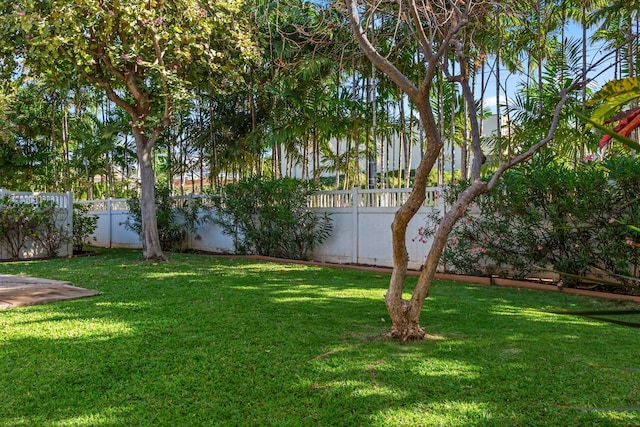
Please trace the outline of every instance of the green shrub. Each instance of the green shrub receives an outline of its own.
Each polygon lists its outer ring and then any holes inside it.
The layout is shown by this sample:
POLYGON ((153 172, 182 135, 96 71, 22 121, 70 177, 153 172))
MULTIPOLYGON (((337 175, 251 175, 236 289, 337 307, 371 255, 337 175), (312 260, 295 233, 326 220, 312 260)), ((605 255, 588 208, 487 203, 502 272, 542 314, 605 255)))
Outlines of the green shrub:
MULTIPOLYGON (((211 220, 209 209, 205 207, 199 198, 183 198, 173 197, 169 189, 165 185, 155 189, 157 227, 162 250, 171 251, 183 251, 184 243, 188 232, 195 233, 197 226, 211 220)), ((127 202, 130 216, 125 223, 125 227, 141 235, 142 227, 140 200, 138 195, 133 195, 127 202)))
POLYGON ((40 200, 35 203, 25 203, 13 200, 10 196, 0 199, 0 241, 8 251, 11 259, 18 259, 27 242, 31 241, 37 244, 43 249, 48 257, 56 256, 61 244, 68 240, 67 230, 65 225, 66 213, 58 208, 56 203, 52 201, 40 200))
POLYGON ((290 259, 306 259, 309 251, 328 238, 333 228, 328 214, 318 215, 307 207, 307 197, 315 192, 313 183, 289 178, 281 179, 270 179, 255 177, 225 187, 218 208, 218 218, 216 222, 221 225, 225 233, 233 236, 236 248, 239 253, 250 253, 290 259))
POLYGON ((30 236, 46 251, 46 256, 51 258, 56 256, 62 244, 70 240, 66 223, 67 215, 67 211, 59 208, 55 202, 47 200, 39 200, 35 206, 33 226, 35 227, 30 236))
POLYGON ((16 202, 8 196, 6 196, 0 200, 0 240, 4 245, 8 252, 11 259, 19 259, 21 251, 24 247, 27 241, 35 232, 35 207, 30 204, 16 202))
MULTIPOLYGON (((633 244, 637 238, 627 224, 640 224, 640 162, 627 158, 616 158, 603 163, 593 162, 581 164, 576 170, 538 156, 530 165, 508 171, 493 191, 482 196, 455 228, 450 237, 441 261, 445 270, 471 274, 496 274, 522 278, 538 270, 550 270, 559 274, 565 286, 584 285, 586 277, 595 278, 604 283, 616 282, 625 287, 637 288, 640 262, 640 252, 633 244)), ((461 191, 465 184, 447 190, 449 198, 461 191)), ((434 225, 433 219, 426 229, 434 225)))
POLYGON ((73 203, 73 251, 79 253, 83 251, 83 248, 86 242, 95 231, 97 227, 98 216, 88 214, 90 206, 77 203, 73 203))

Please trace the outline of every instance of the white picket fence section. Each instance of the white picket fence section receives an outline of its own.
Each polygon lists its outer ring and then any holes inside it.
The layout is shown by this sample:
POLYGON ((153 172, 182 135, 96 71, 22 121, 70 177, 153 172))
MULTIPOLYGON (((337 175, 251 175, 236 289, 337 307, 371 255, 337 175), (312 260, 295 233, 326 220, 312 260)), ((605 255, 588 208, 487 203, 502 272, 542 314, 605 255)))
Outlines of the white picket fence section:
MULTIPOLYGON (((319 213, 328 212, 331 216, 333 224, 333 231, 330 237, 310 255, 311 259, 324 262, 361 264, 380 266, 392 266, 391 226, 396 210, 407 200, 411 189, 382 189, 366 190, 356 188, 352 190, 319 192, 308 199, 308 206, 319 213)), ((141 248, 141 242, 138 235, 124 226, 129 215, 125 198, 79 202, 90 206, 89 214, 98 215, 98 226, 93 236, 94 240, 91 244, 102 247, 118 247, 141 248)), ((407 232, 407 247, 410 259, 409 268, 419 268, 422 264, 432 242, 421 242, 419 238, 419 229, 424 226, 426 215, 433 212, 445 212, 440 188, 427 188, 427 197, 423 206, 409 225, 407 232)), ((223 233, 221 227, 213 223, 208 223, 201 226, 194 235, 188 235, 188 245, 190 249, 219 253, 234 253, 235 248, 232 237, 223 233)), ((184 196, 188 198, 199 196, 184 196)))
MULTIPOLYGON (((0 199, 7 197, 16 202, 21 203, 36 203, 41 200, 46 200, 54 202, 60 211, 64 229, 68 232, 68 241, 63 242, 58 251, 58 256, 69 256, 73 254, 72 236, 73 228, 72 222, 73 218, 73 198, 72 193, 54 193, 22 192, 8 191, 4 189, 0 189, 0 199)), ((20 255, 21 259, 37 258, 46 256, 46 252, 36 242, 28 241, 20 255)), ((11 258, 10 254, 6 247, 0 241, 0 259, 7 259, 11 258)))

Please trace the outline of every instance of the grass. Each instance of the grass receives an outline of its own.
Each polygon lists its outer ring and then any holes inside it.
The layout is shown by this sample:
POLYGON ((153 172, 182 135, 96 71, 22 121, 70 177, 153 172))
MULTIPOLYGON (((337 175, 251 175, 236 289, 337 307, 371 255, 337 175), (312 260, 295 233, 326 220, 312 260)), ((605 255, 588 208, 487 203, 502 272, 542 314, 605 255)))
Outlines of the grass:
POLYGON ((560 309, 607 309, 630 306, 558 293, 436 282, 427 301, 422 321, 432 336, 428 341, 403 345, 374 338, 389 326, 383 299, 389 276, 350 270, 266 263, 198 255, 175 254, 169 263, 152 264, 139 262, 140 251, 103 250, 95 257, 0 264, 0 273, 68 280, 74 284, 103 292, 99 297, 0 311, 0 426, 234 426, 241 425, 310 426, 589 426, 640 425, 640 364, 637 357, 640 340, 639 330, 584 318, 547 312, 560 309))

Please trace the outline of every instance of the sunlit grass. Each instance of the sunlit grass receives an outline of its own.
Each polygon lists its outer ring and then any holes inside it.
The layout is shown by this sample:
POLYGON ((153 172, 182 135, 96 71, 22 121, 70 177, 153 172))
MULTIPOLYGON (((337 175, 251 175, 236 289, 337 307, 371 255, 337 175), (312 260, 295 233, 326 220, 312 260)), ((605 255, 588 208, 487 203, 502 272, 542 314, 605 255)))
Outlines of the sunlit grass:
POLYGON ((142 263, 136 250, 101 250, 97 257, 0 264, 0 274, 22 274, 69 281, 76 285, 99 290, 103 294, 86 299, 0 311, 0 426, 238 425, 505 426, 521 425, 560 426, 631 426, 640 424, 640 363, 636 362, 640 339, 639 330, 585 318, 551 313, 556 310, 590 310, 623 308, 621 304, 563 294, 438 282, 431 290, 422 319, 430 338, 424 342, 401 345, 376 338, 390 326, 383 299, 388 280, 386 275, 339 269, 247 261, 199 255, 171 255, 170 263, 142 263))

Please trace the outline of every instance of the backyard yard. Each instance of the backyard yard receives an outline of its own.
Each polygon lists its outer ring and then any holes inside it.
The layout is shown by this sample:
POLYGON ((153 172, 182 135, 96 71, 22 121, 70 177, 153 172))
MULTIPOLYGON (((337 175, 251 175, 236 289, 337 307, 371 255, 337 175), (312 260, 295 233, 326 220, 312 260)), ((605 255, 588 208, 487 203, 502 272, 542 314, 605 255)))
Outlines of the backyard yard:
MULTIPOLYGON (((640 424, 640 364, 637 357, 640 340, 638 329, 581 317, 552 313, 558 310, 607 310, 639 308, 635 305, 558 293, 436 281, 426 302, 421 324, 427 327, 429 340, 401 345, 378 338, 389 326, 383 295, 389 283, 389 275, 336 268, 270 263, 194 254, 170 254, 170 263, 140 263, 140 251, 98 249, 98 256, 0 264, 0 274, 18 274, 66 281, 102 293, 86 299, 0 310, 0 426, 143 426, 238 425, 441 426, 631 426, 640 424)), ((640 322, 640 316, 626 316, 629 322, 640 322)))

